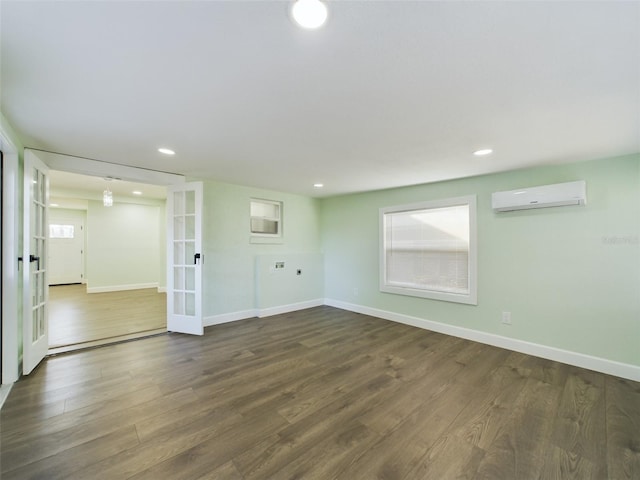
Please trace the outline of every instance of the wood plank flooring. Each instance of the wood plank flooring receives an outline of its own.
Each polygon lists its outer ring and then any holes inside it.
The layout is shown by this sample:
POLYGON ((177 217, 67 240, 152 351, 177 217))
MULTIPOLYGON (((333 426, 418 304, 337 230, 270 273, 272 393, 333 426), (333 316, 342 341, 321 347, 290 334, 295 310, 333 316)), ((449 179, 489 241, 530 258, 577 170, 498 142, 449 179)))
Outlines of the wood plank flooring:
POLYGON ((33 375, 16 383, 0 415, 1 479, 209 479, 258 480, 298 479, 393 480, 436 479, 640 479, 640 384, 570 366, 329 307, 320 307, 263 319, 251 319, 207 328, 204 337, 171 334, 48 358, 33 375))
POLYGON ((59 285, 49 287, 49 343, 51 348, 73 345, 110 339, 114 340, 141 333, 156 333, 166 330, 166 294, 157 292, 156 288, 86 294, 86 285, 59 285))

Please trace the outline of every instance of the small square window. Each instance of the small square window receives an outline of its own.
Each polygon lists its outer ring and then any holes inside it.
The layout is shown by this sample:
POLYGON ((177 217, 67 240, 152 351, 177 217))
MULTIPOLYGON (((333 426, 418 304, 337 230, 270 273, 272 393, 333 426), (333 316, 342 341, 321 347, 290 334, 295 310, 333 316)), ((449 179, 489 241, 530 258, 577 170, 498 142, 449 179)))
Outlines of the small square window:
POLYGON ((282 221, 281 217, 282 209, 282 203, 275 201, 256 199, 252 199, 250 203, 250 231, 252 236, 267 237, 280 237, 282 234, 282 221))
POLYGON ((74 239, 74 225, 70 225, 50 224, 49 227, 49 237, 53 239, 74 239))

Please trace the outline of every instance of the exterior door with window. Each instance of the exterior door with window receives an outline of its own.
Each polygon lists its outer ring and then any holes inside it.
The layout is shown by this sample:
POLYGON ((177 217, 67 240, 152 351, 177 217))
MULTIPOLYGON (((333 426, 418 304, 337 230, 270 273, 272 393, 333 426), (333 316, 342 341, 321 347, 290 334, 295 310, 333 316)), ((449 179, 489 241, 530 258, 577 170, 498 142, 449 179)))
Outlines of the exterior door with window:
POLYGON ((46 355, 48 348, 48 316, 47 304, 48 298, 47 265, 47 212, 49 181, 49 168, 30 150, 25 150, 24 176, 24 246, 22 259, 23 283, 23 374, 29 374, 35 368, 46 355))
POLYGON ((54 218, 55 208, 50 212, 48 256, 49 260, 48 267, 48 285, 55 285, 83 283, 84 261, 84 227, 82 218, 66 218, 62 217, 54 218))
POLYGON ((203 185, 200 181, 168 186, 167 199, 167 218, 168 224, 167 247, 167 331, 199 335, 204 333, 202 310, 202 264, 204 260, 202 253, 202 209, 203 185))

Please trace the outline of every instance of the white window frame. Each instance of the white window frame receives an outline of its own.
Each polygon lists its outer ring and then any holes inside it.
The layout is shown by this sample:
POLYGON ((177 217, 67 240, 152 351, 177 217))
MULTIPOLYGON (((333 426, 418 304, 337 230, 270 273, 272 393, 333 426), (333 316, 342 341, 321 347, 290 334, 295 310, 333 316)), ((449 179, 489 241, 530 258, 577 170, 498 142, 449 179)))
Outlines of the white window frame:
POLYGON ((250 198, 250 216, 249 229, 251 237, 266 238, 281 238, 283 230, 282 214, 283 210, 283 203, 280 201, 269 200, 256 198, 250 198), (262 204, 276 206, 278 214, 277 217, 255 217, 251 215, 252 203, 260 203, 262 204), (253 232, 252 230, 251 223, 253 219, 258 219, 272 221, 276 222, 277 226, 277 233, 267 233, 253 232))
POLYGON ((398 294, 472 305, 477 305, 477 200, 475 195, 468 195, 459 197, 435 200, 403 205, 380 208, 379 224, 380 254, 380 291, 388 293, 398 294), (386 243, 386 215, 396 213, 460 206, 469 205, 469 242, 468 265, 468 293, 464 294, 458 293, 452 293, 412 287, 404 287, 388 284, 386 279, 387 267, 387 257, 385 253, 386 243))

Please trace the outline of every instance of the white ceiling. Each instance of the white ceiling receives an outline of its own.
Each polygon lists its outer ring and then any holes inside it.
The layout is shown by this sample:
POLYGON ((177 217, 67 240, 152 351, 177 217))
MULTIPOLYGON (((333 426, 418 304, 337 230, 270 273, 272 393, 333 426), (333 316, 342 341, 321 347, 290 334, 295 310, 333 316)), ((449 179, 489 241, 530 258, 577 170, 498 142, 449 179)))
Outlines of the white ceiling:
POLYGON ((25 146, 110 162, 314 196, 320 196, 428 182, 537 165, 608 157, 640 151, 640 2, 475 1, 471 2, 401 1, 329 1, 330 17, 324 28, 312 32, 295 27, 288 17, 289 3, 272 1, 26 2, 1 1, 1 110, 20 136, 25 146), (495 154, 479 159, 471 153, 481 147, 493 147, 495 154), (164 145, 178 153, 168 158, 155 150, 164 145), (312 188, 314 182, 325 183, 323 191, 312 188))

